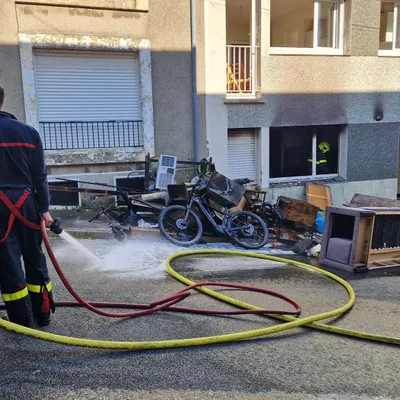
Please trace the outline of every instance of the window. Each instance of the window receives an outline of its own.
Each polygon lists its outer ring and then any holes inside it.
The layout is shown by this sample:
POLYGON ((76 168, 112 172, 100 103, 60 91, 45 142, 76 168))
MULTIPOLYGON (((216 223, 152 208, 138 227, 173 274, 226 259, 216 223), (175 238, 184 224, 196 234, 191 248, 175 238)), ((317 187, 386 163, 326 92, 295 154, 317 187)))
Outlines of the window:
POLYGON ((389 54, 396 53, 400 54, 400 3, 395 3, 383 2, 381 3, 380 26, 380 41, 379 48, 380 54, 389 54))
POLYGON ((247 178, 252 179, 257 179, 256 140, 256 133, 255 129, 228 129, 228 177, 231 179, 243 179, 247 178))
POLYGON ((271 41, 270 45, 271 49, 271 53, 280 54, 296 53, 329 54, 341 54, 343 46, 343 25, 344 5, 343 0, 271 0, 271 41))
POLYGON ((327 177, 338 175, 339 144, 340 134, 342 130, 342 126, 334 125, 326 126, 313 126, 270 128, 270 178, 310 177, 314 176, 327 177), (330 146, 326 146, 325 141, 330 146))
POLYGON ((71 50, 49 50, 35 49, 35 78, 40 132, 46 150, 130 147, 143 147, 139 74, 139 61, 137 52, 118 52, 71 50))
MULTIPOLYGON (((80 206, 80 196, 79 192, 75 192, 71 191, 72 192, 65 191, 49 190, 50 200, 50 205, 55 206, 80 206)), ((49 179, 49 185, 53 187, 78 188, 78 182, 61 182, 57 181, 53 182, 49 179)))

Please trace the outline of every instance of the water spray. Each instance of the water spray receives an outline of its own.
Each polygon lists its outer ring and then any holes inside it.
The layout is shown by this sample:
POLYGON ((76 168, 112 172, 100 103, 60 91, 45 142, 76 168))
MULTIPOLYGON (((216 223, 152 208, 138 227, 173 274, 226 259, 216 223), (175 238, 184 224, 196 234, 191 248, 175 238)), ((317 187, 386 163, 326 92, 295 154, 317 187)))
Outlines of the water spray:
POLYGON ((71 245, 83 255, 94 263, 99 263, 100 259, 97 257, 84 246, 62 229, 61 223, 62 221, 60 217, 56 217, 50 227, 50 229, 53 233, 57 235, 63 239, 71 245))

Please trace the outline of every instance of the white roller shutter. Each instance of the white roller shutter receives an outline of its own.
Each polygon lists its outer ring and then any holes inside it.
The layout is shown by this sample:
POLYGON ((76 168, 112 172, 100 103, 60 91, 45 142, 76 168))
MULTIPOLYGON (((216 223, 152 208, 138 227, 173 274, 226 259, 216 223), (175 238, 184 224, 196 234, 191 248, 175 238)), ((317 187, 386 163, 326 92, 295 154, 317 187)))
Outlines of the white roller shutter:
POLYGON ((257 178, 256 153, 256 137, 255 130, 228 130, 228 177, 231 179, 240 179, 244 178, 255 179, 257 178))
MULTIPOLYGON (((64 141, 63 146, 68 148, 89 147, 113 147, 113 139, 107 139, 111 135, 118 136, 130 134, 140 125, 136 123, 114 125, 105 123, 97 124, 102 121, 137 121, 141 119, 141 109, 139 87, 138 58, 137 53, 105 52, 91 51, 35 50, 35 74, 39 121, 43 129, 51 130, 53 140, 60 137, 61 133, 65 136, 70 127, 69 143, 64 141), (84 142, 84 129, 89 129, 87 136, 100 137, 96 141, 92 138, 84 142), (63 123, 72 121, 87 122, 78 126, 71 124, 65 128, 63 123), (74 135, 78 137, 73 144, 71 139, 74 135), (49 122, 59 124, 48 125, 49 122)), ((121 136, 114 145, 120 146, 121 136)), ((47 148, 51 144, 47 141, 47 148)))

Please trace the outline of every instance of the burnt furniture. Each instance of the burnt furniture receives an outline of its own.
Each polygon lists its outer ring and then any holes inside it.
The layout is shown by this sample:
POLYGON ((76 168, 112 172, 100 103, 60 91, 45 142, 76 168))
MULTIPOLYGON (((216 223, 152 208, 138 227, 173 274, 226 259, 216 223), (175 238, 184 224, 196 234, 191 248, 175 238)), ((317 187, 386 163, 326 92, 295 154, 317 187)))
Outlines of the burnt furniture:
POLYGON ((326 211, 323 239, 321 244, 320 263, 327 266, 343 269, 349 271, 362 271, 372 268, 400 266, 400 208, 354 208, 328 207, 326 211))

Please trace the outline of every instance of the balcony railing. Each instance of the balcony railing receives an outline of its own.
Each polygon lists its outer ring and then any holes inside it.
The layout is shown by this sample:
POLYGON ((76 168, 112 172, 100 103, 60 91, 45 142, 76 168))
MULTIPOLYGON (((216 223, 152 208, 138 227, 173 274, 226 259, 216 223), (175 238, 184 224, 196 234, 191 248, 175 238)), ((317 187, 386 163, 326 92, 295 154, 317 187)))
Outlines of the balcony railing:
POLYGON ((87 149, 94 148, 143 147, 142 122, 140 119, 135 121, 78 121, 56 122, 40 122, 40 132, 43 144, 45 150, 87 149))
POLYGON ((241 97, 245 96, 254 97, 258 89, 258 72, 259 46, 246 46, 226 45, 226 85, 227 95, 231 97, 241 97))

